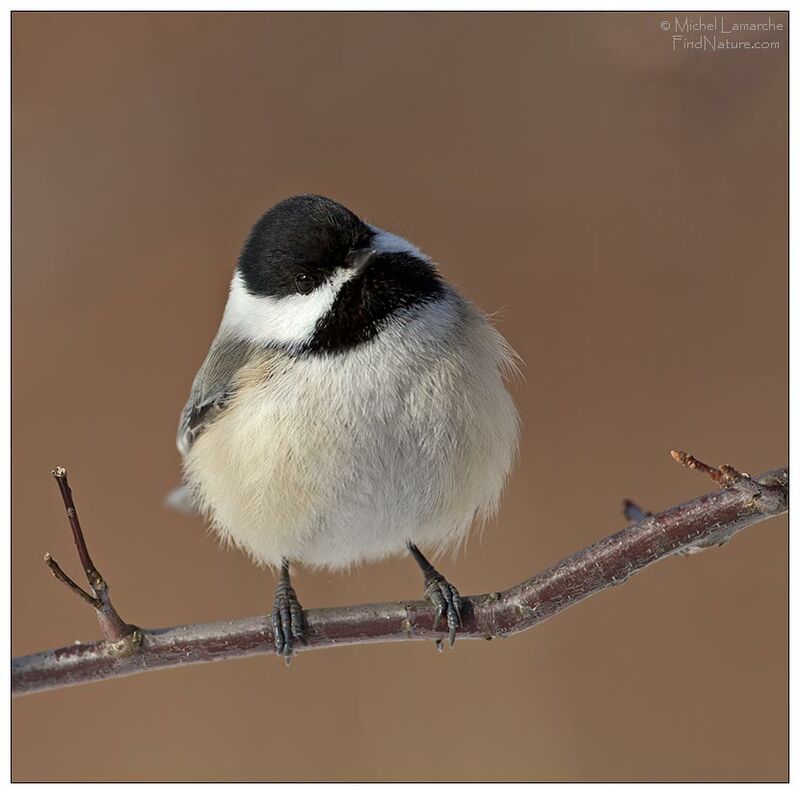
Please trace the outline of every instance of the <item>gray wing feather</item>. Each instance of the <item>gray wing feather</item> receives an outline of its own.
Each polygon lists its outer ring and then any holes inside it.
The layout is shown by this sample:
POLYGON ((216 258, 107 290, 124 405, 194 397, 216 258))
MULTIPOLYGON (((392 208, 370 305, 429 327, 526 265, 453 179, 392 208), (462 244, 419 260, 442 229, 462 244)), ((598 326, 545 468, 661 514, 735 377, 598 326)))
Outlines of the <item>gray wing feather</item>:
POLYGON ((253 344, 227 336, 217 336, 213 342, 206 358, 194 379, 189 398, 181 414, 177 437, 178 452, 185 456, 198 436, 209 426, 225 407, 232 394, 232 383, 236 374, 250 358, 253 352, 253 344))

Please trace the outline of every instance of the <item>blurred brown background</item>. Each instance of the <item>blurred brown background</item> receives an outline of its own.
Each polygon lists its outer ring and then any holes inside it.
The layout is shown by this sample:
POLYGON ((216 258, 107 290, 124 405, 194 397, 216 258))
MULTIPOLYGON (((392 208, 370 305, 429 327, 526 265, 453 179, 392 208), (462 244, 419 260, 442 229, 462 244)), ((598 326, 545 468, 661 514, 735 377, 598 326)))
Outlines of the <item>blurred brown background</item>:
MULTIPOLYGON (((443 569, 465 594, 504 588, 622 526, 622 497, 657 510, 707 491, 711 484, 670 462, 674 446, 757 473, 787 460, 787 32, 753 35, 781 42, 778 50, 675 53, 660 14, 326 13, 322 14, 16 13, 13 17, 13 652, 19 655, 100 635, 92 613, 51 579, 41 560, 47 550, 75 574, 79 569, 50 469, 68 465, 90 545, 125 619, 151 627, 258 614, 271 604, 274 580, 237 553, 221 551, 200 520, 167 512, 161 499, 180 477, 174 437, 178 413, 219 321, 234 260, 251 223, 277 199, 306 190, 330 195, 376 223, 410 237, 439 261, 446 276, 489 311, 524 360, 526 379, 513 387, 525 423, 522 454, 497 523, 443 569)), ((521 636, 498 643, 463 642, 442 655, 426 643, 356 647, 300 655, 289 670, 272 656, 165 671, 18 699, 13 705, 13 777, 18 780, 784 780, 787 775, 787 522, 775 520, 746 531, 722 550, 671 560, 521 636)), ((400 559, 346 576, 299 573, 294 583, 307 607, 419 597, 422 583, 413 562, 400 559)), ((726 23, 768 16, 726 13, 726 23)))

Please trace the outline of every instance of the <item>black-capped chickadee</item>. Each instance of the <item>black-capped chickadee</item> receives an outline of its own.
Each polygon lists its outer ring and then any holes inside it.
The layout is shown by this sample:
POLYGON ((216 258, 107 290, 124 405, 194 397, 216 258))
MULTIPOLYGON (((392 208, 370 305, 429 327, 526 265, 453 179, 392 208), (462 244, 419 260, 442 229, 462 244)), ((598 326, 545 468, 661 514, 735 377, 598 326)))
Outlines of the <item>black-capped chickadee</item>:
POLYGON ((517 448, 518 416, 503 380, 513 366, 513 351, 481 312, 445 282, 430 259, 411 243, 364 221, 336 201, 310 194, 282 200, 255 224, 241 252, 218 333, 194 382, 179 424, 178 447, 183 459, 185 488, 194 505, 207 515, 222 539, 244 550, 255 562, 281 571, 272 613, 276 650, 288 659, 303 636, 303 615, 289 578, 289 563, 336 569, 410 552, 423 571, 426 597, 436 606, 437 621, 446 616, 451 646, 462 617, 459 592, 426 560, 418 546, 438 552, 464 542, 471 525, 494 514, 517 448))

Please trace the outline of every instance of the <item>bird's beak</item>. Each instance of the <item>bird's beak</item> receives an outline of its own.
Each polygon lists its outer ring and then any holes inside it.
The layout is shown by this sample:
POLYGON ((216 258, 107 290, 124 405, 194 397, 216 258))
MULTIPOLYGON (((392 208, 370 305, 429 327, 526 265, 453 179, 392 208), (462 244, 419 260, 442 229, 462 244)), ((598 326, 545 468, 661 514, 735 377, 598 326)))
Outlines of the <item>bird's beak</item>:
POLYGON ((347 266, 354 269, 359 272, 365 268, 368 264, 376 255, 375 249, 368 247, 351 249, 345 260, 347 266))

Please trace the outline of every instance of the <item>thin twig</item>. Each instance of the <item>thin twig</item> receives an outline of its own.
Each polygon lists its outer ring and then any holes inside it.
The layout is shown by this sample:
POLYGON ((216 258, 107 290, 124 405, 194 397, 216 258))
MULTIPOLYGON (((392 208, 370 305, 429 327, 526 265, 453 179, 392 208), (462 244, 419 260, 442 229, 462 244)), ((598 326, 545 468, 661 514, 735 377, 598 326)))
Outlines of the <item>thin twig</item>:
POLYGON ((691 455, 679 450, 672 450, 671 455, 677 462, 691 470, 696 470, 704 474, 720 485, 727 486, 739 481, 744 478, 749 478, 748 474, 739 471, 732 466, 724 464, 717 468, 708 465, 691 455))
POLYGON ((55 578, 63 583, 95 609, 99 609, 101 605, 100 600, 92 596, 84 590, 68 576, 48 552, 44 558, 45 564, 49 567, 55 578))
POLYGON ((645 510, 635 503, 630 500, 625 500, 623 503, 623 513, 628 520, 635 523, 640 522, 653 515, 651 512, 645 510))
POLYGON ((76 548, 89 584, 94 590, 104 586, 104 582, 90 556, 80 524, 71 489, 68 481, 66 469, 59 466, 52 471, 52 475, 55 479, 61 494, 67 516, 71 527, 76 548))
POLYGON ((94 596, 86 592, 69 577, 49 553, 45 555, 45 562, 55 577, 94 608, 105 639, 119 653, 129 652, 138 642, 141 635, 137 627, 123 621, 112 604, 107 583, 92 561, 79 520, 66 470, 62 467, 57 467, 51 472, 57 483, 71 528, 75 545, 90 587, 94 596))
MULTIPOLYGON (((503 592, 464 598, 463 626, 459 638, 484 639, 507 637, 528 629, 602 590, 622 583, 648 565, 692 548, 718 544, 750 525, 788 511, 788 467, 753 478, 743 477, 724 488, 646 518, 575 554, 543 572, 503 592)), ((19 694, 45 690, 162 668, 274 652, 271 625, 266 615, 243 619, 154 630, 137 630, 139 639, 120 652, 119 644, 104 642, 73 645, 12 660, 12 693, 19 694)), ((304 613, 307 639, 297 650, 377 642, 442 639, 442 632, 433 630, 435 612, 426 600, 308 610, 304 613)), ((696 462, 691 468, 705 469, 696 462)))

